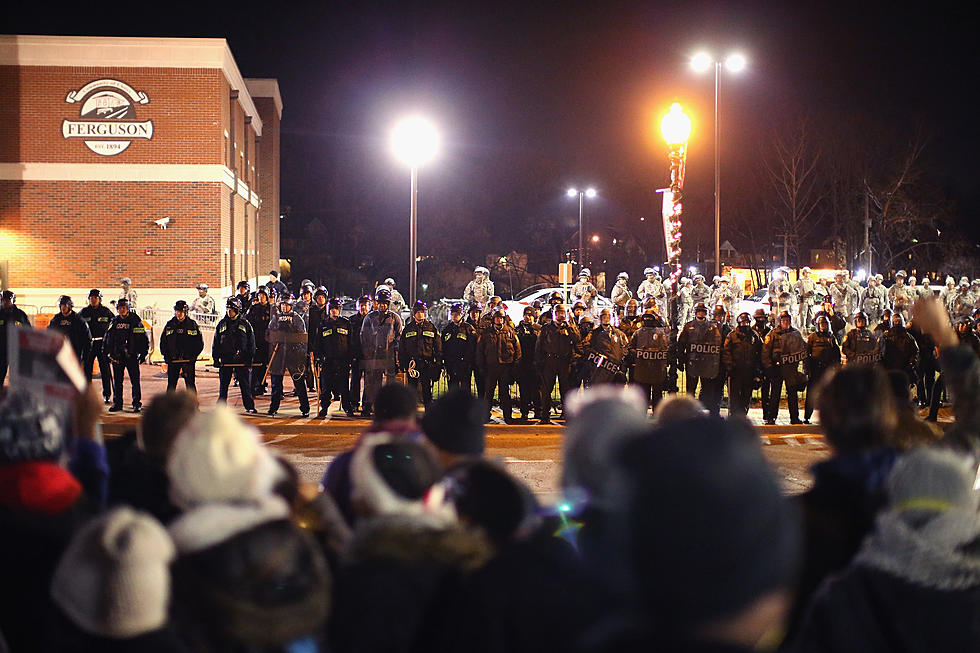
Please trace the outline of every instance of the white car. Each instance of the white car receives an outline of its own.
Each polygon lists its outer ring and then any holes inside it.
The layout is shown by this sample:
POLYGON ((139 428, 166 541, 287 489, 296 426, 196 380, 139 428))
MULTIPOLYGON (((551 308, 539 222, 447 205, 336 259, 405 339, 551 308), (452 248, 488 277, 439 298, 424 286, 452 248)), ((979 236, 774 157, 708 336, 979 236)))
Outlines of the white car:
MULTIPOLYGON (((553 292, 557 292, 564 294, 562 287, 550 287, 533 290, 521 296, 514 300, 506 300, 503 302, 507 307, 507 313, 516 324, 523 320, 524 308, 531 305, 536 300, 540 300, 543 306, 543 311, 548 309, 548 298, 553 292)), ((609 299, 600 295, 595 300, 596 311, 602 308, 612 308, 613 304, 609 299)), ((571 286, 568 287, 570 301, 567 308, 570 308, 573 301, 571 297, 571 286)))
MULTIPOLYGON (((747 312, 752 317, 755 311, 761 308, 767 313, 770 313, 772 309, 770 305, 768 289, 765 287, 760 287, 751 295, 742 300, 739 307, 739 312, 747 312)), ((818 296, 815 304, 819 307, 823 302, 825 298, 822 287, 818 286, 816 291, 818 296)))

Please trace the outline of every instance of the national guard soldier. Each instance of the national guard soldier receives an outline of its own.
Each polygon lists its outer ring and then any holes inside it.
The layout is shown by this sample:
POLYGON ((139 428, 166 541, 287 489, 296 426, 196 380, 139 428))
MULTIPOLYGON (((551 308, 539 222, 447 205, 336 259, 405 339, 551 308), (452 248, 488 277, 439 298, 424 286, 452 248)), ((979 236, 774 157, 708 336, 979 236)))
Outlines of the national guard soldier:
POLYGON ((779 411, 779 406, 783 385, 785 384, 791 424, 800 424, 798 392, 806 387, 806 375, 799 369, 806 357, 806 344, 800 332, 792 326, 792 316, 787 310, 779 314, 779 325, 767 337, 763 345, 762 363, 774 380, 771 397, 772 407, 770 411, 771 418, 766 424, 774 424, 779 411))
POLYGON ((103 346, 104 338, 110 322, 114 315, 110 309, 102 305, 102 292, 98 289, 91 289, 88 298, 89 304, 80 311, 79 315, 86 323, 92 336, 92 346, 83 365, 87 381, 92 382, 94 361, 98 360, 105 404, 111 403, 112 384, 111 369, 111 364, 103 346))
POLYGON ((910 319, 910 315, 911 307, 917 297, 917 293, 914 293, 905 283, 908 274, 903 270, 899 270, 895 276, 895 282, 888 292, 889 301, 894 314, 898 313, 902 315, 906 322, 910 319))
POLYGON ((226 302, 226 315, 217 323, 212 344, 212 357, 215 366, 219 368, 219 391, 218 402, 227 403, 228 389, 233 375, 237 381, 241 394, 243 406, 247 414, 257 414, 252 393, 252 381, 251 376, 252 362, 256 349, 256 341, 251 322, 241 317, 242 313, 240 303, 234 298, 229 298, 226 302))
POLYGON ((269 300, 268 291, 263 285, 256 293, 256 302, 249 307, 246 312, 241 312, 241 303, 235 298, 229 299, 239 303, 240 315, 244 315, 251 326, 255 341, 255 352, 252 358, 251 382, 253 396, 260 396, 265 394, 266 388, 264 381, 268 364, 270 350, 267 338, 267 333, 272 317, 272 306, 269 300))
POLYGON ((420 401, 427 408, 432 399, 432 384, 439 376, 439 362, 441 358, 441 344, 440 335, 434 325, 426 316, 427 306, 423 301, 416 301, 412 311, 412 316, 405 325, 399 343, 399 359, 402 370, 406 372, 408 385, 414 388, 420 401))
POLYGON ((841 351, 839 341, 832 331, 829 318, 826 314, 820 313, 815 319, 816 330, 807 337, 806 346, 806 358, 804 362, 804 369, 808 377, 804 406, 804 423, 809 424, 815 405, 816 393, 821 381, 828 370, 840 365, 841 351))
POLYGON ((958 289, 952 301, 953 320, 965 317, 970 318, 975 298, 970 294, 970 283, 968 278, 964 276, 960 279, 958 289))
POLYGON ((873 275, 868 278, 868 285, 861 294, 859 304, 859 308, 868 316, 869 322, 873 324, 878 322, 881 318, 882 312, 886 307, 887 301, 887 294, 882 294, 876 278, 873 275))
POLYGON ((316 418, 321 420, 327 418, 332 397, 339 395, 342 409, 348 417, 353 417, 354 409, 351 397, 349 380, 352 342, 351 337, 352 326, 349 319, 341 316, 342 300, 336 297, 327 301, 327 314, 317 322, 317 333, 314 339, 312 352, 319 369, 319 395, 320 407, 316 418))
MULTIPOLYGON (((470 379, 475 363, 477 340, 477 332, 471 324, 463 319, 464 307, 462 303, 453 303, 450 309, 450 320, 442 332, 441 337, 442 366, 446 373, 448 390, 463 389, 470 393, 470 379)), ((526 306, 525 315, 528 309, 534 310, 526 306)))
POLYGON ((534 419, 539 419, 540 407, 540 379, 534 361, 537 341, 541 328, 536 322, 534 307, 528 306, 524 309, 522 321, 514 328, 521 346, 521 357, 514 369, 514 375, 518 384, 520 395, 521 421, 528 421, 530 410, 534 409, 534 419))
POLYGON ((638 287, 636 295, 640 302, 644 302, 648 299, 654 299, 656 302, 664 293, 664 287, 660 275, 654 267, 648 267, 644 269, 645 279, 638 287))
POLYGON ((0 387, 4 382, 8 368, 8 327, 13 326, 30 326, 30 322, 26 313, 15 305, 16 295, 12 290, 3 290, 0 294, 0 387))
POLYGON ((360 334, 364 319, 372 308, 373 301, 370 295, 364 294, 356 303, 357 312, 350 317, 351 329, 350 337, 351 347, 351 363, 350 398, 352 410, 357 411, 363 401, 361 381, 363 374, 363 369, 361 363, 363 355, 360 338, 360 334))
POLYGON ((382 381, 389 382, 396 380, 397 368, 398 343, 402 330, 402 322, 400 317, 390 310, 391 294, 387 289, 379 289, 375 297, 378 308, 368 313, 363 320, 360 335, 362 354, 362 367, 365 372, 364 402, 362 406, 362 415, 366 417, 372 415, 374 400, 382 385, 382 381))
POLYGON ((464 301, 471 305, 478 304, 482 306, 486 306, 489 300, 494 294, 494 284, 489 278, 490 271, 485 266, 476 266, 474 269, 474 279, 469 282, 465 288, 463 294, 464 301))
POLYGON ((571 293, 574 298, 583 301, 586 306, 586 310, 590 312, 593 310, 595 300, 598 295, 598 291, 591 281, 591 271, 587 268, 583 268, 578 275, 578 280, 571 289, 571 293))
POLYGON ((209 287, 207 283, 198 283, 196 287, 200 295, 192 301, 190 310, 194 313, 211 315, 216 314, 216 305, 214 300, 208 293, 209 287))
POLYGON ((119 299, 125 299, 126 298, 129 311, 135 314, 138 310, 137 292, 131 288, 131 279, 128 277, 124 277, 120 280, 121 290, 119 298, 117 301, 117 307, 119 299))
POLYGON ((737 310, 742 297, 736 289, 732 287, 729 276, 721 276, 719 279, 719 286, 713 296, 712 302, 715 306, 720 305, 724 308, 727 320, 730 320, 737 310))
POLYGON ((72 347, 80 363, 84 362, 89 356, 92 345, 92 337, 87 324, 73 309, 73 302, 70 296, 62 295, 59 299, 59 313, 52 317, 47 328, 59 331, 65 335, 72 347))
POLYGON ((711 383, 721 377, 721 348, 724 341, 718 323, 707 319, 708 310, 703 302, 699 302, 694 309, 695 318, 687 323, 679 334, 677 346, 678 370, 687 372, 686 381, 686 393, 694 397, 700 381, 701 392, 699 397, 711 414, 718 416, 721 403, 715 404, 711 383))
POLYGON ((536 345, 535 356, 536 365, 541 374, 541 406, 539 424, 551 424, 550 416, 552 404, 552 393, 557 379, 563 406, 566 398, 566 393, 571 386, 572 367, 581 350, 581 337, 577 328, 567 323, 563 304, 557 304, 553 306, 554 320, 543 325, 536 345))
POLYGON ((617 280, 613 287, 610 298, 613 304, 616 308, 617 315, 622 315, 624 311, 626 304, 632 297, 632 293, 628 286, 629 276, 625 271, 618 274, 617 280))
POLYGON ((306 351, 308 339, 305 323, 300 316, 293 312, 294 298, 287 293, 279 298, 278 310, 271 320, 267 334, 267 338, 272 348, 268 369, 272 381, 271 402, 267 414, 274 417, 278 412, 284 392, 283 377, 287 372, 291 375, 299 400, 302 417, 308 417, 310 412, 309 399, 305 379, 305 375, 308 362, 306 351))
POLYGON ((793 309, 793 300, 791 292, 782 292, 776 297, 774 305, 775 309, 772 314, 777 323, 773 327, 778 327, 778 315, 783 312, 788 312, 792 316, 795 312, 793 309))
MULTIPOLYGON (((772 378, 764 366, 761 366, 761 355, 760 358, 760 365, 762 372, 761 384, 759 384, 761 405, 764 421, 771 419, 775 420, 775 415, 771 415, 771 394, 773 383, 772 378)), ((772 329, 770 322, 769 316, 764 309, 760 308, 755 311, 753 315, 754 322, 752 327, 763 343, 772 329)))
MULTIPOLYGON (((780 267, 774 270, 773 278, 768 287, 769 299, 772 310, 772 314, 774 318, 779 314, 780 310, 778 302, 782 294, 786 293, 791 297, 793 291, 791 282, 789 280, 789 269, 786 267, 780 267)), ((792 313, 792 307, 790 306, 785 308, 792 313)))
POLYGON ((279 279, 279 273, 274 270, 269 272, 270 279, 267 283, 266 286, 270 296, 270 300, 275 304, 281 296, 285 296, 289 293, 288 288, 285 283, 279 279))
POLYGON ((882 364, 887 371, 897 371, 906 375, 909 386, 916 385, 919 356, 919 347, 914 337, 906 327, 904 317, 899 313, 895 313, 892 317, 892 326, 882 338, 882 364))
POLYGON ((110 323, 103 341, 103 346, 111 361, 113 385, 113 402, 108 412, 118 412, 122 410, 123 398, 123 374, 128 372, 131 384, 132 404, 133 412, 141 412, 140 364, 145 361, 149 348, 149 342, 144 324, 135 312, 129 310, 128 299, 120 298, 117 302, 118 313, 110 323))
POLYGON ((852 289, 844 280, 843 272, 836 272, 834 281, 829 287, 829 292, 835 311, 843 316, 848 323, 851 323, 851 313, 848 309, 851 303, 850 296, 852 289))
POLYGON ((817 301, 816 283, 811 277, 811 268, 804 266, 801 270, 801 276, 793 287, 797 297, 797 303, 799 308, 798 323, 801 330, 808 331, 813 323, 815 308, 817 301))
POLYGON ((160 339, 161 352, 167 365, 168 392, 175 392, 179 377, 183 374, 186 389, 196 392, 195 367, 197 359, 204 347, 203 337, 197 322, 188 316, 188 303, 179 299, 174 305, 175 317, 167 322, 160 339))
POLYGON ((761 363, 762 340, 752 327, 752 317, 746 312, 741 312, 736 319, 736 328, 731 331, 725 339, 722 351, 722 365, 729 378, 729 415, 747 415, 753 389, 762 376, 761 363))
MULTIPOLYGON (((705 303, 709 302, 711 293, 710 287, 705 284, 705 277, 701 274, 696 274, 694 277, 694 282, 691 290, 692 312, 694 307, 699 303, 705 303)), ((692 320, 696 317, 692 315, 692 320)), ((682 324, 686 325, 687 321, 682 324)))
POLYGON ((693 308, 694 304, 693 295, 693 284, 690 278, 682 277, 677 292, 678 296, 677 301, 678 310, 677 321, 677 326, 683 326, 693 318, 693 308))
MULTIPOLYGON (((239 303, 241 312, 240 315, 246 314, 252 303, 252 296, 250 288, 250 284, 246 279, 238 282, 236 289, 236 294, 234 297, 239 303)), ((269 291, 267 289, 267 296, 269 291)))
POLYGON ((868 328, 867 316, 862 312, 858 312, 854 318, 855 328, 848 332, 843 341, 841 348, 846 365, 872 365, 880 362, 882 354, 881 339, 868 328))
MULTIPOLYGON (((482 328, 480 322, 480 317, 483 312, 483 306, 479 303, 470 303, 468 311, 468 315, 466 322, 472 327, 474 332, 478 338, 482 328)), ((473 375, 474 381, 477 391, 477 396, 483 397, 484 393, 484 378, 482 370, 475 365, 475 360, 476 352, 474 347, 474 358, 473 375)))
POLYGON ((646 400, 647 406, 655 410, 661 399, 666 388, 668 367, 675 358, 674 346, 669 327, 656 312, 642 314, 640 328, 631 336, 628 347, 628 359, 632 362, 631 383, 639 387, 646 400))
POLYGON ((629 340, 632 336, 642 325, 641 315, 639 311, 639 302, 635 299, 630 299, 627 303, 622 317, 619 324, 619 328, 629 340))
POLYGON ((406 303, 402 295, 395 287, 395 280, 390 277, 385 279, 384 283, 389 289, 391 293, 391 310, 401 315, 401 311, 406 307, 406 303))
POLYGON ((626 384, 626 356, 628 352, 629 340, 622 331, 612 325, 612 308, 601 308, 599 315, 599 325, 592 329, 583 339, 582 348, 584 352, 582 368, 582 379, 587 386, 600 383, 626 384))
POLYGON ((505 424, 515 424, 512 413, 512 403, 509 387, 513 380, 513 369, 522 356, 520 342, 514 330, 506 323, 504 310, 498 308, 493 315, 492 326, 480 333, 477 347, 476 364, 483 370, 485 377, 485 398, 487 408, 486 421, 490 422, 490 406, 496 389, 505 424))
POLYGON ((945 287, 940 293, 939 297, 940 301, 952 319, 952 303, 956 293, 956 283, 953 277, 948 275, 945 281, 945 287))

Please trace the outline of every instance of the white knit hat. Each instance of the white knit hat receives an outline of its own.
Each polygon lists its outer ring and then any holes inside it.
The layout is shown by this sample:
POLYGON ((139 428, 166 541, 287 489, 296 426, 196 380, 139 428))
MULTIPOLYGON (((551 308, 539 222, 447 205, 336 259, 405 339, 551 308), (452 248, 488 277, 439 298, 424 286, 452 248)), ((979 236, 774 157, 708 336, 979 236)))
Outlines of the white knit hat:
POLYGON ((129 638, 161 628, 167 621, 170 586, 169 564, 174 557, 174 545, 163 527, 152 516, 121 506, 89 522, 74 537, 62 558, 54 574, 51 590, 52 599, 78 627, 91 634, 112 638, 129 638))
POLYGON ((185 509, 209 502, 252 500, 269 495, 274 485, 282 476, 282 469, 261 442, 258 431, 246 425, 226 405, 219 405, 213 411, 198 414, 179 433, 169 457, 167 469, 170 480, 170 495, 175 504, 185 509))

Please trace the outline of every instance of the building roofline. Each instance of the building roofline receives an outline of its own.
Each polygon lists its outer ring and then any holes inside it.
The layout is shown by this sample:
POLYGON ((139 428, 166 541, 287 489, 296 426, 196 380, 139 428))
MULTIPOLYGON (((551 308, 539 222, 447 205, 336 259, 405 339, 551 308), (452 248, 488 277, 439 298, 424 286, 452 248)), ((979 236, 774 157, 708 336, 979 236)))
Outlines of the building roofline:
POLYGON ((272 98, 275 105, 278 116, 281 120, 283 107, 278 80, 274 78, 247 78, 244 80, 252 98, 272 98))

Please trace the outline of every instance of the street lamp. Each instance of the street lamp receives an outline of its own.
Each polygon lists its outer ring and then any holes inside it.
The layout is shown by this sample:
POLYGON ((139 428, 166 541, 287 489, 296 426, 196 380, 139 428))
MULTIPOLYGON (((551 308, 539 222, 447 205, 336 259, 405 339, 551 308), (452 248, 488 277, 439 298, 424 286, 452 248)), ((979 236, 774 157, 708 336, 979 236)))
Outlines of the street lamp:
POLYGON ((672 286, 681 274, 680 254, 682 202, 682 193, 686 164, 686 146, 692 130, 691 118, 684 114, 680 104, 674 103, 661 121, 661 131, 668 147, 670 171, 670 187, 662 190, 664 196, 662 211, 666 256, 668 263, 672 269, 670 277, 672 286))
POLYGON ((417 213, 418 167, 432 160, 437 152, 440 138, 437 131, 431 122, 419 116, 412 116, 397 123, 391 134, 391 147, 396 158, 403 163, 409 165, 411 170, 410 248, 410 294, 409 305, 414 306, 416 300, 417 272, 417 213))
POLYGON ((720 72, 723 65, 729 72, 736 73, 741 72, 747 65, 746 57, 738 53, 733 53, 727 56, 724 61, 716 60, 708 53, 702 52, 695 55, 691 60, 691 67, 698 73, 706 72, 709 68, 714 67, 714 155, 715 241, 715 275, 721 275, 720 256, 720 121, 718 108, 719 104, 719 84, 720 72))
POLYGON ((569 198, 573 198, 577 196, 579 201, 579 227, 578 231, 579 235, 579 267, 585 267, 585 260, 583 234, 583 226, 584 198, 588 197, 589 199, 596 198, 597 192, 594 188, 590 187, 581 192, 575 188, 569 188, 566 193, 569 198))

